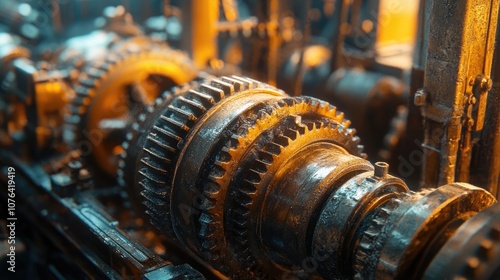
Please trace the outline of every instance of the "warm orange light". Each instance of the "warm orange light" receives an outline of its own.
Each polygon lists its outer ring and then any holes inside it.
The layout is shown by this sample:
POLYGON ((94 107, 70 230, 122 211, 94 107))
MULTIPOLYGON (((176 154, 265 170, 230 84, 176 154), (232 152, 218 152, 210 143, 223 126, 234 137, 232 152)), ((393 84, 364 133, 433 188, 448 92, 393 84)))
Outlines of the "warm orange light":
POLYGON ((402 44, 406 43, 411 44, 415 41, 415 37, 417 26, 419 3, 421 1, 415 0, 409 0, 405 1, 397 0, 381 0, 380 2, 379 15, 377 25, 377 45, 402 44))

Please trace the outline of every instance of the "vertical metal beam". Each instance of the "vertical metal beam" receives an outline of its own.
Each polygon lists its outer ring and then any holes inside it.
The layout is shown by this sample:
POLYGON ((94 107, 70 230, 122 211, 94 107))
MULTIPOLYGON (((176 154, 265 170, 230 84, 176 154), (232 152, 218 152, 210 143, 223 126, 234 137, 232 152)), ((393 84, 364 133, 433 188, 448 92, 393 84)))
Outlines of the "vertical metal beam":
POLYGON ((219 0, 182 0, 182 10, 187 12, 182 14, 182 18, 183 34, 189 34, 189 36, 182 36, 181 46, 183 50, 187 51, 192 57, 195 63, 200 67, 205 67, 210 59, 216 58, 218 54, 217 49, 217 29, 219 18, 219 0))
POLYGON ((454 182, 457 166, 463 164, 467 165, 471 154, 460 157, 459 152, 467 154, 470 147, 459 147, 462 143, 463 132, 470 130, 470 125, 463 128, 462 122, 467 115, 466 108, 469 104, 474 79, 479 75, 490 76, 491 66, 491 59, 498 15, 499 0, 459 0, 455 1, 432 1, 430 20, 430 27, 424 88, 428 102, 422 108, 422 113, 425 120, 424 156, 423 177, 424 185, 428 187, 454 182))
POLYGON ((487 111, 485 122, 486 124, 480 141, 478 144, 479 149, 477 155, 474 159, 474 176, 472 177, 473 183, 478 185, 487 186, 487 190, 496 196, 497 200, 500 200, 500 113, 500 17, 497 22, 496 43, 493 59, 492 77, 493 81, 493 86, 488 96, 486 112, 487 111))

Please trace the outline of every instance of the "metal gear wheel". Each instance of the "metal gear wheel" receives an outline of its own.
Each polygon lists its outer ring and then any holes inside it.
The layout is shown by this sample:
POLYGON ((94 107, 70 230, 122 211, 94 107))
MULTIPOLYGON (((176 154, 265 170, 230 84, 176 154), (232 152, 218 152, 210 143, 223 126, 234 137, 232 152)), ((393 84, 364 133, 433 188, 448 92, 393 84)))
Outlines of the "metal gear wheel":
MULTIPOLYGON (((175 165, 188 135, 195 124, 205 113, 217 103, 241 91, 248 90, 259 87, 259 83, 250 79, 235 77, 224 77, 220 79, 209 79, 195 89, 190 89, 172 100, 166 109, 158 119, 147 136, 143 151, 144 154, 140 161, 139 176, 139 183, 142 189, 141 194, 144 198, 144 202, 153 224, 174 238, 178 239, 173 230, 170 205, 172 182, 174 177, 175 165)), ((270 86, 266 85, 262 87, 269 90, 270 86)))
POLYGON ((251 174, 239 174, 241 170, 249 170, 263 159, 246 159, 247 155, 260 153, 266 143, 273 140, 279 144, 288 138, 290 142, 298 141, 293 150, 311 141, 327 140, 338 145, 341 152, 364 156, 358 138, 354 136, 355 131, 348 128, 349 122, 329 104, 310 97, 289 98, 267 85, 258 85, 255 81, 232 76, 206 82, 196 90, 190 90, 173 100, 148 135, 139 171, 145 204, 154 224, 162 230, 187 245, 224 273, 239 271, 255 262, 249 249, 238 250, 238 244, 248 244, 248 238, 244 233, 244 226, 233 223, 246 217, 244 211, 236 215, 238 207, 233 210, 232 204, 241 205, 244 199, 251 205, 251 194, 230 179, 251 174), (236 239, 226 239, 227 230, 238 233, 236 239), (176 201, 179 207, 172 205, 169 201, 176 201), (214 131, 219 132, 209 134, 203 131, 214 131))
POLYGON ((417 255, 429 253, 429 257, 420 257, 420 260, 430 260, 435 252, 430 248, 434 246, 438 248, 442 246, 442 242, 446 241, 448 236, 456 230, 457 225, 490 206, 495 202, 494 198, 479 188, 472 188, 468 185, 457 183, 452 183, 436 189, 425 189, 416 193, 410 192, 392 200, 385 206, 380 207, 372 220, 368 221, 369 225, 360 241, 356 258, 356 279, 368 279, 393 278, 399 275, 412 275, 417 279, 421 278, 426 265, 420 261, 417 255), (445 237, 439 238, 442 233, 445 237))
POLYGON ((498 215, 500 208, 500 204, 496 204, 463 223, 450 240, 448 240, 427 268, 423 276, 424 279, 500 279, 500 215, 498 215))
POLYGON ((69 133, 64 137, 70 146, 79 148, 92 157, 97 165, 108 174, 112 176, 116 176, 118 155, 122 152, 121 144, 124 139, 126 125, 133 122, 139 112, 145 105, 149 105, 164 91, 193 79, 198 71, 185 54, 179 51, 170 49, 162 45, 148 44, 143 44, 133 48, 120 48, 107 54, 102 60, 88 62, 79 78, 79 83, 75 88, 76 96, 69 105, 69 115, 65 121, 69 126, 69 133))

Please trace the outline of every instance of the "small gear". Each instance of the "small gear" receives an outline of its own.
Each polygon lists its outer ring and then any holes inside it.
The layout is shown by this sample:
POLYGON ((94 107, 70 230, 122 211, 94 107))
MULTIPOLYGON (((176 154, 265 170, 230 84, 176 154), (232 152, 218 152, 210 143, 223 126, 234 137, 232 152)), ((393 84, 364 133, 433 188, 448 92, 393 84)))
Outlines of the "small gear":
POLYGON ((86 72, 80 75, 79 83, 75 88, 76 96, 69 105, 69 116, 65 119, 70 128, 64 139, 74 148, 85 149, 84 154, 92 155, 97 165, 108 174, 114 176, 117 170, 118 155, 122 152, 121 143, 124 137, 126 124, 132 122, 135 115, 134 111, 138 111, 146 105, 151 104, 163 91, 191 80, 196 76, 196 68, 184 54, 161 45, 149 44, 136 45, 132 44, 130 48, 119 48, 109 53, 101 60, 90 62, 85 66, 86 72))

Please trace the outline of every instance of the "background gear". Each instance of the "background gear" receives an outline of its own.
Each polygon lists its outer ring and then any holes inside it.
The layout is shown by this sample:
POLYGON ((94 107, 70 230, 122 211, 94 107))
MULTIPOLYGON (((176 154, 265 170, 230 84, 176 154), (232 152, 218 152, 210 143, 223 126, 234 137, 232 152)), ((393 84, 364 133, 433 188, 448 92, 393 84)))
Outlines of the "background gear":
POLYGON ((145 105, 151 105, 155 99, 164 91, 193 79, 196 74, 196 69, 185 55, 180 52, 163 47, 145 45, 135 49, 130 48, 110 53, 101 61, 91 63, 85 68, 86 73, 80 75, 80 85, 75 88, 76 97, 69 106, 70 115, 67 121, 71 128, 72 134, 69 138, 72 145, 78 147, 80 141, 90 141, 88 154, 92 154, 94 160, 104 171, 110 175, 116 174, 117 162, 117 156, 122 152, 121 143, 124 139, 126 124, 131 123, 136 116, 134 112, 141 109, 145 105))

